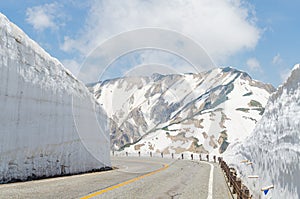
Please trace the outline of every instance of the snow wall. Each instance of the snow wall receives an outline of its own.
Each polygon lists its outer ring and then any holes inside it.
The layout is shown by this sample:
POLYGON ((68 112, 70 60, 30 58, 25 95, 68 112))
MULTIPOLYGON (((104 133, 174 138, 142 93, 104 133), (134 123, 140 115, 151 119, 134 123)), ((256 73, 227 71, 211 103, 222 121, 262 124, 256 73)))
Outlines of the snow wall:
POLYGON ((252 134, 242 143, 230 146, 224 155, 225 161, 239 170, 240 176, 250 189, 255 198, 265 198, 280 199, 285 198, 289 199, 300 198, 300 64, 297 63, 286 81, 277 90, 270 98, 266 106, 266 108, 261 120, 257 124, 252 134), (274 185, 274 189, 272 189, 266 194, 260 190, 265 187, 274 185), (252 161, 252 165, 241 163, 241 161, 246 159, 252 161), (250 175, 258 175, 259 179, 252 179, 247 177, 250 175))
POLYGON ((85 172, 111 166, 109 152, 110 142, 106 115, 96 103, 93 97, 83 83, 79 81, 67 70, 62 65, 57 59, 53 58, 16 26, 0 13, 0 133, 0 183, 50 176, 85 172))

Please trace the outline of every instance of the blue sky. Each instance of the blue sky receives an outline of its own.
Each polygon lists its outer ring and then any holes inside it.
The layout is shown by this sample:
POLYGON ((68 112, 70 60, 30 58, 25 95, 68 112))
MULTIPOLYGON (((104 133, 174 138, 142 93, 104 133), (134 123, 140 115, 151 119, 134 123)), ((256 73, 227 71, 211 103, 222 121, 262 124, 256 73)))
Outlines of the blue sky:
MULTIPOLYGON (((160 27, 175 30, 192 38, 203 46, 218 66, 232 66, 247 72, 254 78, 278 86, 287 76, 290 70, 295 64, 300 62, 300 11, 300 0, 262 0, 244 1, 240 0, 228 1, 160 1, 156 0, 138 1, 97 1, 89 0, 84 2, 77 0, 67 0, 62 3, 58 1, 34 0, 26 0, 22 1, 13 0, 0 2, 0 11, 29 35, 32 39, 36 41, 52 55, 57 58, 76 75, 81 64, 93 49, 102 42, 116 34, 138 28, 149 27, 160 27)), ((177 62, 175 56, 168 56, 163 53, 159 56, 148 51, 146 52, 137 52, 129 55, 127 59, 123 57, 114 63, 109 72, 108 78, 121 75, 131 66, 144 64, 145 59, 151 64, 150 56, 158 63, 161 59, 162 64, 182 64, 182 60, 177 62)), ((183 65, 181 71, 185 71, 183 65)))

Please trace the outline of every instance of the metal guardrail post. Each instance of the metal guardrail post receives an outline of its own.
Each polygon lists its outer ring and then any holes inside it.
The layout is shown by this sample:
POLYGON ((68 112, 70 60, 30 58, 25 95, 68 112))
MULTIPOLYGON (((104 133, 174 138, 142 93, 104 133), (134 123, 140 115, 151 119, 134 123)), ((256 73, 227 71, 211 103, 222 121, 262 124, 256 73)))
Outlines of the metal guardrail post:
POLYGON ((233 190, 233 194, 235 194, 237 192, 236 187, 236 176, 234 175, 232 175, 232 182, 233 190))
POLYGON ((230 182, 230 186, 233 186, 234 185, 234 181, 236 179, 232 177, 235 177, 234 172, 232 169, 233 168, 229 168, 230 173, 229 174, 230 182))
POLYGON ((244 195, 243 199, 247 199, 252 198, 250 196, 250 192, 248 188, 246 187, 245 187, 244 192, 243 196, 244 195))
POLYGON ((238 199, 240 195, 241 197, 241 190, 242 184, 241 179, 238 178, 236 181, 236 186, 237 190, 236 191, 238 199))

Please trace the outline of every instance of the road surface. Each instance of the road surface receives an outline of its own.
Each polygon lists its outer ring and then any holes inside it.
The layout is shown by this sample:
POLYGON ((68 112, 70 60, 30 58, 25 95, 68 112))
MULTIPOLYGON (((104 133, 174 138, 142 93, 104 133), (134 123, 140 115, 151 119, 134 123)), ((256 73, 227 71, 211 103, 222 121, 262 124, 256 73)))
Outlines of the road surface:
POLYGON ((211 163, 187 160, 176 160, 164 158, 126 157, 112 157, 112 164, 119 168, 111 171, 100 172, 78 175, 54 178, 25 182, 0 185, 0 198, 80 198, 84 199, 91 198, 108 198, 106 199, 119 198, 173 198, 222 199, 231 197, 227 187, 224 177, 218 165, 211 163))

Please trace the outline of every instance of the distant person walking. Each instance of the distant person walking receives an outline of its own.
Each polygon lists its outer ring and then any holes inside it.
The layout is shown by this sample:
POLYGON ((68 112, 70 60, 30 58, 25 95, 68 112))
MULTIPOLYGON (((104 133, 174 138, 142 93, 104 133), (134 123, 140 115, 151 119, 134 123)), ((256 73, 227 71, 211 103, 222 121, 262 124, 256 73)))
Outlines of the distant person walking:
POLYGON ((140 156, 141 152, 139 150, 138 154, 140 158, 140 156))
POLYGON ((191 154, 191 160, 193 160, 193 154, 191 154))
POLYGON ((152 157, 152 152, 150 152, 150 157, 152 157))
POLYGON ((199 156, 199 160, 202 161, 202 158, 200 153, 199 156))
POLYGON ((206 155, 207 161, 209 161, 209 155, 208 154, 206 155))
POLYGON ((174 154, 172 152, 171 156, 172 154, 172 159, 174 159, 174 154))
POLYGON ((182 152, 181 157, 183 160, 184 158, 184 156, 182 152))
POLYGON ((163 152, 161 152, 161 156, 163 159, 163 152))

